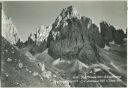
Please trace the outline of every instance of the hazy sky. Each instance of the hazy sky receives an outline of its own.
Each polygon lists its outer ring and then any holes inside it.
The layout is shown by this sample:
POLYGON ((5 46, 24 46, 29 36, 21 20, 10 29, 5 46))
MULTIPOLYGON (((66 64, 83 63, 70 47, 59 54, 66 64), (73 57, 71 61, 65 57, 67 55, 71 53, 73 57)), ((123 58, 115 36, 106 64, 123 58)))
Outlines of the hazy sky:
POLYGON ((17 28, 19 32, 19 33, 23 40, 27 39, 28 35, 32 32, 34 32, 36 27, 40 25, 44 25, 47 26, 53 23, 58 15, 61 13, 62 9, 67 7, 71 5, 75 6, 75 7, 82 16, 90 17, 93 21, 95 23, 99 26, 99 23, 104 20, 113 25, 117 28, 127 29, 127 5, 125 0, 125 2, 117 1, 80 1, 72 1, 68 2, 60 1, 46 1, 40 2, 42 1, 35 2, 37 1, 30 2, 22 1, 24 2, 16 1, 14 2, 4 2, 4 9, 7 16, 11 17, 17 28))

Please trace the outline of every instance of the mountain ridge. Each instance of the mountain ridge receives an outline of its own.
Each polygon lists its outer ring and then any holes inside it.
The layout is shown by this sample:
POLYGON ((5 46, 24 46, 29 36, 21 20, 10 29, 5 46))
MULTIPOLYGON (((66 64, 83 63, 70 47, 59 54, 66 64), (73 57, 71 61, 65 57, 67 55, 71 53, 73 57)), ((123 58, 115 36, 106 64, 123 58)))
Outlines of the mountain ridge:
MULTIPOLYGON (((114 86, 122 87, 126 86, 127 77, 126 74, 127 73, 126 68, 127 68, 126 64, 126 55, 127 37, 122 29, 118 30, 113 26, 104 21, 100 23, 101 32, 99 32, 99 29, 95 23, 92 23, 92 21, 89 17, 82 16, 77 12, 73 6, 70 6, 64 9, 63 9, 51 26, 46 27, 42 25, 37 27, 35 32, 32 32, 28 38, 25 42, 18 40, 16 44, 12 44, 7 41, 5 36, 3 36, 2 41, 2 64, 4 65, 3 81, 5 82, 4 86, 19 86, 19 84, 15 84, 15 81, 16 80, 22 84, 24 84, 20 86, 31 86, 29 85, 36 86, 53 86, 80 87, 116 87, 114 86), (114 80, 120 81, 115 83, 111 82, 95 82, 97 83, 87 81, 92 79, 88 77, 95 77, 103 75, 104 76, 109 75, 107 76, 112 76, 114 80), (6 78, 10 77, 10 80, 13 80, 10 75, 15 78, 11 85, 6 79, 6 78), (18 58, 16 60, 20 60, 20 62, 14 64, 12 63, 14 58, 18 58), (42 81, 41 83, 39 79, 35 79, 39 74, 42 81), (27 73, 28 70, 32 70, 32 76, 27 73), (12 75, 13 72, 9 70, 12 69, 18 75, 12 75), (25 64, 29 69, 23 70, 25 64), (122 77, 117 79, 116 75, 118 75, 122 77), (30 78, 34 78, 32 82, 31 83, 30 78), (20 82, 25 79, 28 81, 20 82), (22 77, 22 80, 16 79, 22 77), (30 77, 29 79, 25 74, 30 77), (22 72, 22 75, 19 73, 22 72), (5 73, 10 73, 8 74, 5 73), (65 82, 62 81, 67 81, 65 82)), ((97 81, 101 79, 96 78, 97 81)))

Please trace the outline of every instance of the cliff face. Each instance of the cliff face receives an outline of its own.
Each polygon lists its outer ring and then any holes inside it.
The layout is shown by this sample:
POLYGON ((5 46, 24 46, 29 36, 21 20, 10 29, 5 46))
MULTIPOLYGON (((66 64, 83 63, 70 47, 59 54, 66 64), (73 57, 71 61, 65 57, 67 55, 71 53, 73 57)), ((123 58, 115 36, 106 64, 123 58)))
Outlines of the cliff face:
POLYGON ((52 30, 50 32, 48 39, 49 54, 55 58, 57 58, 61 57, 67 59, 74 59, 76 58, 81 60, 88 64, 95 62, 98 56, 97 49, 94 43, 95 43, 100 46, 103 46, 101 40, 102 42, 101 36, 100 38, 100 33, 99 33, 98 28, 94 23, 93 25, 91 19, 85 17, 81 17, 77 11, 71 6, 69 7, 64 9, 61 13, 57 18, 53 24, 52 30), (93 35, 95 36, 92 36, 93 35))
POLYGON ((16 27, 12 21, 11 18, 7 17, 3 10, 2 11, 2 37, 3 35, 5 39, 6 38, 11 44, 16 44, 16 43, 19 39, 20 38, 17 30, 16 27))

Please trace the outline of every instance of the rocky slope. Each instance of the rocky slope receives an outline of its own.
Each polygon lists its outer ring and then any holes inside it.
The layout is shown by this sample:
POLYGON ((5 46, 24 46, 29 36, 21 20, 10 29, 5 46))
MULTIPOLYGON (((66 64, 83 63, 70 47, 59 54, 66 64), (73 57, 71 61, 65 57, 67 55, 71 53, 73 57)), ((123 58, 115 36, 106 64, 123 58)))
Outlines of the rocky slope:
MULTIPOLYGON (((100 63, 90 65, 86 65, 86 64, 76 59, 71 61, 68 60, 58 59, 54 61, 53 62, 52 64, 59 69, 62 70, 63 74, 61 76, 66 79, 69 80, 71 86, 74 87, 117 87, 121 86, 125 87, 126 85, 126 71, 124 67, 121 66, 123 65, 124 63, 126 67, 126 63, 122 62, 124 61, 119 61, 123 58, 120 58, 120 56, 114 54, 109 52, 110 55, 108 55, 108 52, 104 51, 101 50, 101 53, 106 61, 106 63, 100 63), (109 59, 111 58, 112 60, 109 59), (109 60, 109 63, 107 63, 108 62, 109 60), (117 60, 118 58, 118 62, 117 60)), ((126 61, 125 58, 124 60, 126 61)))
POLYGON ((1 85, 4 87, 35 87, 33 86, 40 87, 49 87, 53 86, 60 87, 69 87, 68 82, 66 83, 61 82, 59 83, 59 81, 64 81, 60 76, 53 71, 50 71, 50 69, 47 65, 47 67, 39 61, 34 61, 37 59, 31 59, 32 55, 22 51, 15 47, 11 44, 4 38, 2 36, 2 57, 1 62, 2 66, 1 73, 1 81, 2 81, 1 85), (56 83, 57 81, 58 83, 56 83))

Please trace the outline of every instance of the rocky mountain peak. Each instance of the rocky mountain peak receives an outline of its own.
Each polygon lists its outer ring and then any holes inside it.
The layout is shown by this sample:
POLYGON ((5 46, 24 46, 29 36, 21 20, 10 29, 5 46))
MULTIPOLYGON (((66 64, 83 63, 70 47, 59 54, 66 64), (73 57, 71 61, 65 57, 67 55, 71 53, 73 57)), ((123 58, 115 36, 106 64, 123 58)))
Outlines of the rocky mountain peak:
POLYGON ((77 10, 74 8, 76 7, 70 6, 66 8, 62 10, 62 11, 58 17, 56 19, 54 25, 56 29, 57 27, 58 29, 59 25, 63 25, 64 26, 68 25, 67 19, 76 18, 81 19, 81 17, 77 10))
POLYGON ((35 33, 30 34, 30 36, 33 41, 40 42, 45 41, 43 40, 47 41, 47 38, 52 27, 50 26, 45 27, 44 25, 41 25, 37 27, 35 33))
POLYGON ((63 18, 68 17, 66 18, 78 17, 79 19, 80 15, 74 6, 70 6, 62 10, 61 14, 59 15, 63 18))
POLYGON ((2 9, 2 36, 8 40, 11 44, 16 44, 16 42, 20 39, 17 29, 12 20, 9 16, 8 18, 2 9))
POLYGON ((60 57, 66 59, 77 59, 81 61, 83 61, 88 64, 91 64, 92 62, 96 63, 96 58, 97 60, 98 56, 95 51, 96 50, 95 43, 98 45, 102 45, 101 42, 102 41, 99 35, 100 35, 99 32, 98 27, 94 24, 93 24, 91 19, 84 16, 81 16, 75 11, 74 7, 70 6, 66 8, 62 10, 62 11, 55 21, 52 25, 52 30, 50 32, 48 39, 48 43, 47 43, 49 48, 48 53, 53 57, 56 59, 60 57), (100 43, 96 42, 99 41, 100 43), (80 16, 80 20, 79 17, 79 15, 80 16), (89 59, 89 60, 86 59, 90 58, 89 59), (85 49, 86 47, 86 51, 85 49), (84 58, 83 60, 83 56, 84 58))

